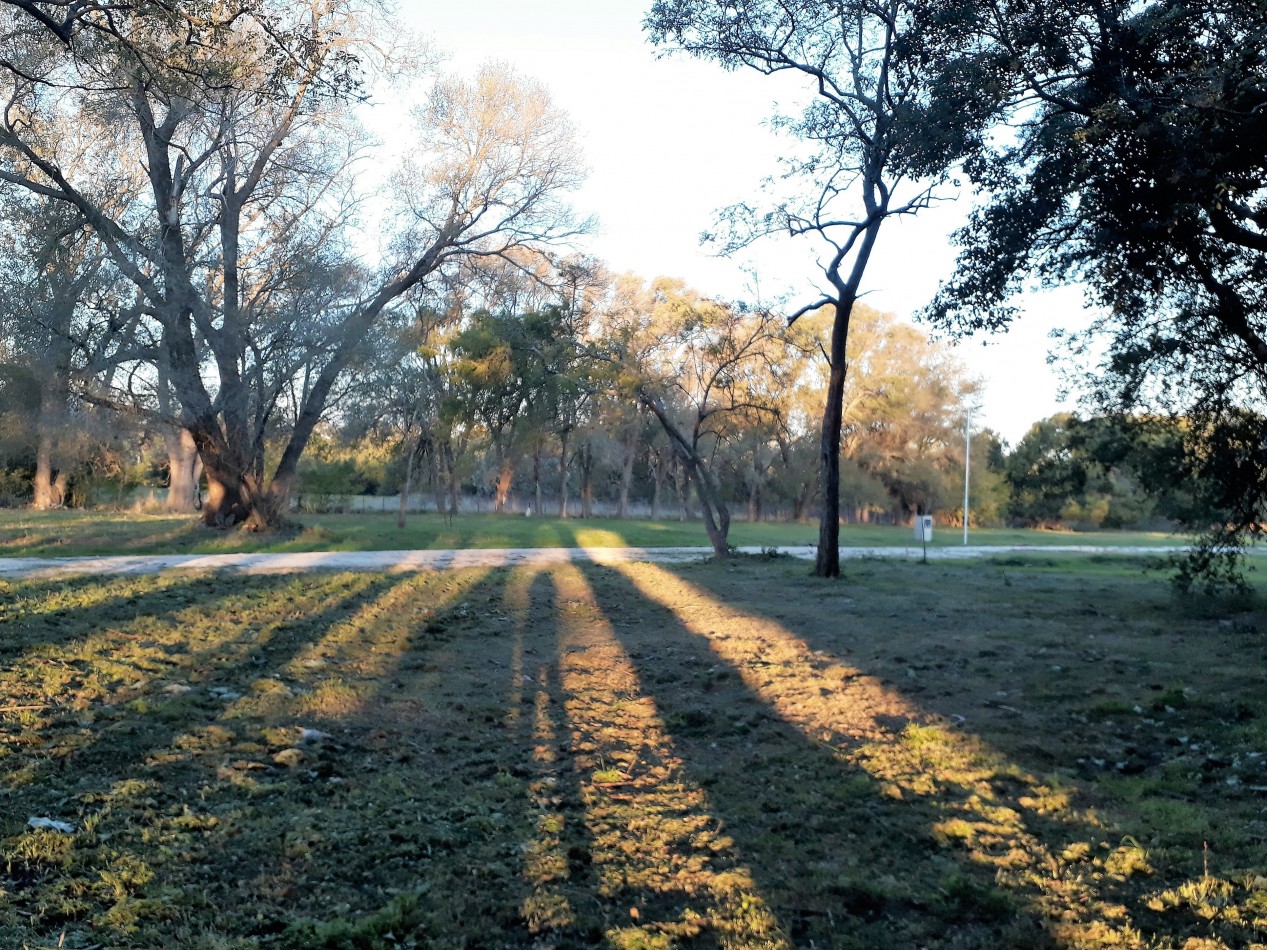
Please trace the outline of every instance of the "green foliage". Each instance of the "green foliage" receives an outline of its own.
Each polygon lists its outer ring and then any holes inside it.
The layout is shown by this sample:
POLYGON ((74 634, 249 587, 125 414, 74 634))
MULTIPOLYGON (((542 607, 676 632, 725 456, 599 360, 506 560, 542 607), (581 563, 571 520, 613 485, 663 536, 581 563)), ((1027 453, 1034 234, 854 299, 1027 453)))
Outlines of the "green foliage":
MULTIPOLYGON (((961 329, 999 330, 1016 316, 1016 296, 1034 282, 1081 282, 1102 315, 1088 334, 1067 344, 1077 358, 1105 351, 1099 366, 1087 360, 1094 397, 1107 411, 1133 410, 1185 420, 1184 467, 1209 487, 1222 481, 1235 486, 1235 499, 1198 489, 1191 512, 1169 514, 1189 524, 1219 525, 1187 572, 1219 583, 1239 544, 1267 517, 1264 459, 1228 431, 1243 428, 1241 416, 1267 398, 1267 149, 1267 75, 1260 52, 1267 37, 1267 6, 1226 0, 1164 0, 1091 6, 1071 0, 968 5, 934 0, 920 6, 920 55, 942 63, 977 91, 988 107, 977 114, 986 125, 1008 121, 1015 132, 982 142, 965 167, 986 198, 957 238, 963 248, 956 271, 929 309, 936 322, 961 329)), ((1077 471, 1051 471, 1052 482, 1078 478, 1077 471)))
POLYGON ((1010 491, 1008 514, 1013 523, 1028 526, 1086 529, 1142 529, 1165 523, 1201 532, 1227 519, 1228 506, 1219 504, 1217 497, 1228 492, 1228 473, 1220 473, 1211 453, 1197 448, 1191 423, 1159 417, 1112 415, 1080 419, 1067 413, 1037 423, 1003 462, 1003 476, 1010 491))
POLYGON ((328 511, 338 498, 360 493, 365 486, 365 479, 358 470, 357 462, 352 459, 328 460, 317 458, 307 458, 301 462, 299 470, 299 500, 302 506, 313 511, 328 511))

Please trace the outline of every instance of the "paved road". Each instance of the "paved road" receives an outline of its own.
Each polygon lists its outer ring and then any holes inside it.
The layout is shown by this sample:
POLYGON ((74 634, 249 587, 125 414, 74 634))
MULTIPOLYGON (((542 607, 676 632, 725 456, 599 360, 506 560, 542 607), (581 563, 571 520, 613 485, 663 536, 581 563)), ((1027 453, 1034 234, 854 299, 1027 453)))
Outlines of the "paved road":
MULTIPOLYGON (((218 571, 253 574, 343 571, 406 572, 468 567, 495 567, 515 565, 547 565, 571 562, 608 564, 630 562, 680 563, 709 558, 712 549, 702 547, 623 548, 534 548, 336 552, 105 556, 62 558, 0 558, 0 577, 18 578, 89 575, 153 574, 169 571, 218 571)), ((1042 546, 1037 545, 934 547, 927 551, 929 560, 955 560, 1020 552, 1032 554, 1078 553, 1135 554, 1167 554, 1183 549, 1175 547, 1107 547, 1064 545, 1042 546)), ((843 547, 841 558, 889 558, 918 559, 924 554, 920 547, 843 547)), ((778 552, 809 561, 816 557, 813 546, 778 547, 778 552)), ((740 547, 741 554, 762 554, 765 549, 758 547, 740 547)))

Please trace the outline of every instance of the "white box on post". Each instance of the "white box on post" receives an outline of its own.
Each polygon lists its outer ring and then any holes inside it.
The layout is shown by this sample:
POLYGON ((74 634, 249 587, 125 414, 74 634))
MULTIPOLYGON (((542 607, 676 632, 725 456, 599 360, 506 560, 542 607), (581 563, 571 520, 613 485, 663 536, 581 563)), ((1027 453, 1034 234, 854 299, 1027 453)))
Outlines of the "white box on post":
POLYGON ((914 522, 915 536, 915 540, 923 544, 927 544, 932 541, 933 531, 933 516, 929 515, 917 515, 914 522))

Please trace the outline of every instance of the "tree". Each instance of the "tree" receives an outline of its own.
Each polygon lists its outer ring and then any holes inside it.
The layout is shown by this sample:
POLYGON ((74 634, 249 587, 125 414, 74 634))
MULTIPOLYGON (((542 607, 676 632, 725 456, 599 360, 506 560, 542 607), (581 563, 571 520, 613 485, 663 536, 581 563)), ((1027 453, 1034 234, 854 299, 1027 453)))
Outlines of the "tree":
POLYGON ((791 321, 824 305, 834 309, 828 358, 830 364, 819 449, 823 500, 815 574, 826 577, 839 577, 840 444, 850 322, 882 223, 894 216, 912 214, 926 206, 943 171, 967 145, 957 130, 974 128, 955 108, 971 106, 971 99, 954 104, 928 96, 924 61, 905 54, 915 3, 900 0, 657 0, 645 22, 653 40, 732 67, 746 66, 765 74, 792 73, 807 78, 816 98, 799 119, 781 124, 814 148, 812 156, 790 168, 790 177, 802 183, 806 194, 763 214, 743 205, 730 210, 731 249, 771 233, 817 237, 826 243, 827 253, 821 263, 827 294, 791 314, 791 321))
MULTIPOLYGON (((927 3, 923 8, 927 56, 944 57, 1013 132, 984 141, 966 167, 987 198, 958 237, 963 249, 956 272, 929 311, 943 325, 997 331, 1016 316, 1015 294, 1034 278, 1049 283, 1081 281, 1101 316, 1091 337, 1108 341, 1107 357, 1097 369, 1094 393, 1106 410, 1142 409, 1187 419, 1194 453, 1222 450, 1200 445, 1201 435, 1239 427, 1245 408, 1262 410, 1267 392, 1267 64, 1261 52, 1267 39, 1267 10, 1262 3, 1219 0, 1036 4, 1001 0, 982 4, 927 3)), ((1261 524, 1263 510, 1239 512, 1229 526, 1261 524)), ((1254 506, 1262 491, 1247 491, 1240 496, 1254 506)))
POLYGON ((184 427, 193 434, 208 480, 207 524, 269 526, 281 518, 305 447, 366 333, 394 303, 420 285, 476 259, 509 254, 517 247, 567 238, 581 229, 559 197, 581 180, 570 126, 539 87, 496 67, 483 70, 472 83, 442 78, 417 116, 419 142, 412 161, 396 178, 397 229, 388 261, 372 270, 355 265, 343 236, 352 216, 350 175, 362 141, 350 113, 371 41, 354 0, 258 0, 189 42, 180 11, 153 2, 80 39, 71 57, 50 37, 42 44, 10 23, 2 64, 10 81, 9 107, 0 126, 0 146, 15 160, 0 180, 75 209, 107 249, 116 268, 134 284, 160 329, 165 365, 184 427), (150 196, 145 204, 114 202, 85 188, 64 156, 95 151, 124 155, 144 174, 150 196), (289 394, 291 398, 283 448, 273 472, 265 472, 265 445, 289 394), (85 133, 78 142, 50 136, 46 117, 73 111, 85 133))
POLYGON ((713 462, 720 448, 735 439, 747 418, 778 413, 763 378, 784 350, 780 319, 767 311, 750 311, 704 298, 675 280, 660 278, 642 292, 626 290, 623 303, 605 312, 602 333, 586 352, 601 367, 615 369, 612 386, 637 400, 658 423, 670 442, 672 453, 696 490, 710 541, 718 558, 729 556, 730 511, 713 462))
POLYGON ((120 40, 127 36, 119 28, 119 20, 149 17, 185 27, 190 41, 210 29, 225 29, 241 15, 261 5, 253 0, 232 4, 212 4, 200 0, 114 0, 107 6, 80 0, 0 0, 0 6, 8 7, 34 28, 49 34, 70 48, 80 33, 103 34, 120 40))

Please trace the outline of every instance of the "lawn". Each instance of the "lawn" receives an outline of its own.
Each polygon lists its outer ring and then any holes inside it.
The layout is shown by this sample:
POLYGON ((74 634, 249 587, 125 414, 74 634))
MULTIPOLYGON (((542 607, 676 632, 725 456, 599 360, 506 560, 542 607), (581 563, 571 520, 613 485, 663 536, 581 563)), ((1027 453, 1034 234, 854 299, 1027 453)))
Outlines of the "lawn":
MULTIPOLYGON (((467 513, 450 519, 433 513, 411 515, 404 530, 397 528, 394 514, 372 513, 299 517, 300 526, 273 536, 211 531, 192 518, 97 511, 0 511, 0 557, 191 553, 336 550, 345 551, 419 549, 575 546, 707 546, 708 540, 701 522, 537 518, 467 513)), ((970 540, 975 546, 992 544, 1154 546, 1183 544, 1183 538, 1160 533, 1128 532, 1077 532, 1002 530, 972 530, 970 540)), ((817 540, 817 524, 735 522, 729 535, 734 546, 787 546, 808 544, 817 540)), ((842 526, 841 539, 845 546, 905 546, 914 544, 911 527, 842 526)), ((932 548, 961 546, 961 530, 935 529, 932 548)))
POLYGON ((0 583, 0 946, 88 948, 579 948, 1250 947, 1267 943, 1267 645, 1264 612, 1238 602, 1176 601, 1152 558, 1102 557, 935 563, 850 562, 844 582, 817 582, 787 558, 742 558, 727 564, 583 566, 402 575, 224 576, 194 574, 0 583), (67 823, 69 831, 28 827, 28 817, 67 823))

